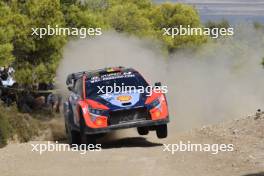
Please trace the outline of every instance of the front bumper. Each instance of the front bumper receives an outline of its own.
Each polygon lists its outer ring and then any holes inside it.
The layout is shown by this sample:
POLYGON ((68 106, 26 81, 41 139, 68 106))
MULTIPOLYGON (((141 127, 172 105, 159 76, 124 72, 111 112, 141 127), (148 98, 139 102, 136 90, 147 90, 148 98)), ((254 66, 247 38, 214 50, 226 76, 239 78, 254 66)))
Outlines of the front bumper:
POLYGON ((167 124, 169 122, 169 118, 167 116, 167 118, 159 120, 149 120, 133 121, 119 124, 111 125, 106 128, 91 128, 87 126, 85 128, 85 134, 92 134, 105 133, 110 132, 114 130, 123 129, 139 127, 144 127, 146 126, 151 127, 159 125, 167 124))

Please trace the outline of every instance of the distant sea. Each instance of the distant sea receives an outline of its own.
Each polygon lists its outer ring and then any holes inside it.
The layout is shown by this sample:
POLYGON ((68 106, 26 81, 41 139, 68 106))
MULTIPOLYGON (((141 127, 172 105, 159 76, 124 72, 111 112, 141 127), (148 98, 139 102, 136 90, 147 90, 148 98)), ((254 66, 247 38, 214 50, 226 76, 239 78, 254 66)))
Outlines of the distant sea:
POLYGON ((198 11, 200 12, 201 20, 204 22, 211 20, 218 21, 216 20, 227 19, 230 23, 251 22, 257 22, 264 23, 264 0, 154 0, 155 3, 159 3, 170 2, 177 3, 181 2, 182 3, 186 3, 195 6, 198 11))

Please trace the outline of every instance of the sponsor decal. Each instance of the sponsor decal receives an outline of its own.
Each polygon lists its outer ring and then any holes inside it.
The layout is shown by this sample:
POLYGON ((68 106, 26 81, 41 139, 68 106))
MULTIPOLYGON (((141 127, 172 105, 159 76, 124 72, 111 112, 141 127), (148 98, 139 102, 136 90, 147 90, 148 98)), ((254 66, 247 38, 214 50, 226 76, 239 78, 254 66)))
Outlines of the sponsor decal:
POLYGON ((123 95, 119 96, 118 95, 117 100, 118 100, 122 102, 130 101, 132 98, 131 96, 123 95))
POLYGON ((127 78, 136 77, 134 76, 136 75, 131 72, 124 72, 122 73, 112 73, 100 76, 100 77, 98 76, 92 77, 90 81, 91 83, 95 83, 97 82, 111 80, 116 79, 127 78))

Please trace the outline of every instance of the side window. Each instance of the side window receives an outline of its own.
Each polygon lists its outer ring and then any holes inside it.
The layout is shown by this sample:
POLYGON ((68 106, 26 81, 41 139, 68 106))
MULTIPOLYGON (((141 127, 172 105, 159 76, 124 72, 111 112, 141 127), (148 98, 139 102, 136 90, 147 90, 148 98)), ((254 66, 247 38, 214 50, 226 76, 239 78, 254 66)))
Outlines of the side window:
POLYGON ((76 93, 81 96, 83 96, 83 86, 82 81, 83 83, 82 79, 78 79, 76 82, 74 89, 75 93, 76 93))

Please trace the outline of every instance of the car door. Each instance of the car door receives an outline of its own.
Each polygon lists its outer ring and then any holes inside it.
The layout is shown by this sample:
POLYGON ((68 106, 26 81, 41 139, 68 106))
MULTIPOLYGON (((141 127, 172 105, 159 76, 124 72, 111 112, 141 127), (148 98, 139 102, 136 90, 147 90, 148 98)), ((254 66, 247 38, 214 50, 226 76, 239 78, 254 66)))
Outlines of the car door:
POLYGON ((79 125, 79 117, 78 113, 79 114, 78 110, 77 106, 78 108, 78 103, 82 98, 82 91, 83 93, 82 89, 83 87, 82 83, 82 79, 81 78, 77 80, 74 86, 74 88, 70 96, 70 101, 72 106, 72 110, 74 115, 74 122, 78 127, 79 125))

